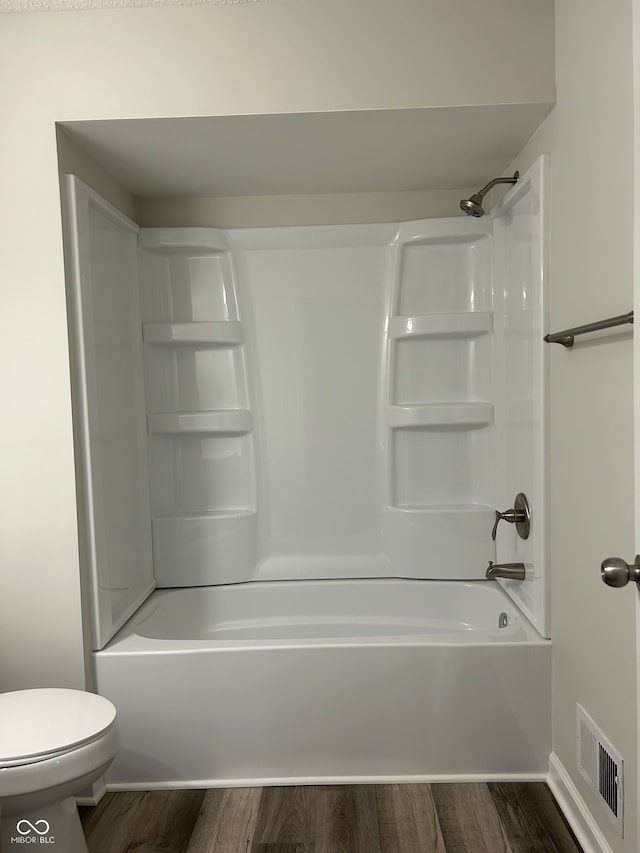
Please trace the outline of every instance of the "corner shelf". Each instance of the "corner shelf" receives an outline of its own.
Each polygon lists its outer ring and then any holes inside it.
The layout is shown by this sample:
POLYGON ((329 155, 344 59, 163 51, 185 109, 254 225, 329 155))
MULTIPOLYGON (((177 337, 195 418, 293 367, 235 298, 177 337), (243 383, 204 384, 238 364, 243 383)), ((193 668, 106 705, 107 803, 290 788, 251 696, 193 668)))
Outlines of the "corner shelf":
POLYGON ((466 579, 477 579, 483 576, 488 561, 495 558, 495 546, 491 539, 491 530, 494 512, 491 507, 474 503, 464 504, 403 504, 390 504, 385 511, 385 545, 391 560, 401 562, 408 574, 418 577, 425 577, 425 568, 432 577, 466 579))
POLYGON ((157 515, 152 520, 154 543, 154 562, 156 579, 159 587, 210 585, 214 583, 235 583, 239 578, 250 579, 258 559, 258 514, 256 509, 222 509, 157 515))
POLYGON ((464 515, 490 514, 492 517, 495 511, 493 507, 487 505, 474 503, 462 504, 443 504, 432 503, 428 504, 395 504, 389 505, 388 509, 394 512, 403 513, 410 515, 429 514, 437 514, 464 515))
POLYGON ((411 316, 395 316, 390 319, 389 330, 389 337, 393 339, 403 339, 437 337, 472 337, 490 332, 492 328, 492 312, 483 311, 481 312, 463 312, 426 314, 411 316))
POLYGON ((489 425, 493 423, 493 405, 489 403, 450 403, 404 406, 391 406, 387 408, 387 426, 393 429, 451 427, 475 428, 489 425))
POLYGON ((214 228, 143 228, 139 235, 139 247, 146 251, 167 254, 191 254, 195 253, 212 254, 221 254, 228 250, 222 233, 214 228))
POLYGON ((245 329, 239 317, 236 285, 227 236, 221 228, 142 228, 139 235, 140 292, 146 390, 148 445, 152 475, 150 485, 154 573, 159 587, 212 585, 250 580, 258 561, 258 517, 255 479, 254 420, 250 405, 245 329))
POLYGON ((184 434, 206 434, 241 435, 252 431, 252 416, 250 411, 245 409, 223 410, 204 412, 174 412, 147 415, 149 434, 179 435, 184 434))
POLYGON ((162 513, 155 514, 151 520, 155 523, 165 523, 194 521, 209 522, 214 523, 228 520, 249 518, 256 516, 257 512, 255 508, 228 508, 224 509, 162 513))
POLYGON ((235 346, 244 343, 243 325, 238 321, 227 320, 221 321, 176 323, 147 323, 143 325, 143 337, 144 343, 158 346, 193 346, 197 345, 212 346, 235 346))

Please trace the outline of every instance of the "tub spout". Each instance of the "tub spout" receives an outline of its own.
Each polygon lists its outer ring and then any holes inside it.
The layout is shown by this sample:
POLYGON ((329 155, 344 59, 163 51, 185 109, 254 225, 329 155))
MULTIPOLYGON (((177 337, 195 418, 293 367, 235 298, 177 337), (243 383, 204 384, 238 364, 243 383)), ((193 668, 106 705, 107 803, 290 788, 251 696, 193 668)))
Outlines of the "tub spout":
POLYGON ((522 562, 499 564, 495 564, 490 560, 486 572, 486 579, 504 578, 522 581, 525 581, 525 566, 522 562))

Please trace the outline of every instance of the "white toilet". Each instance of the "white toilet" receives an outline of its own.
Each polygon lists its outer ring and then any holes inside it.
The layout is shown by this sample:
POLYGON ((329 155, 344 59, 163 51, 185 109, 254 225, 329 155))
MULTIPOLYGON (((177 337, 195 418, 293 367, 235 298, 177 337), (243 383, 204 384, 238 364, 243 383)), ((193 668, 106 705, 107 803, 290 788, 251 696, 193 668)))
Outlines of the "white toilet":
POLYGON ((119 745, 116 724, 116 709, 107 699, 91 693, 69 689, 45 688, 0 693, 0 849, 5 853, 32 848, 43 849, 43 843, 54 853, 88 853, 75 801, 74 796, 97 780, 106 770, 115 756, 119 745))

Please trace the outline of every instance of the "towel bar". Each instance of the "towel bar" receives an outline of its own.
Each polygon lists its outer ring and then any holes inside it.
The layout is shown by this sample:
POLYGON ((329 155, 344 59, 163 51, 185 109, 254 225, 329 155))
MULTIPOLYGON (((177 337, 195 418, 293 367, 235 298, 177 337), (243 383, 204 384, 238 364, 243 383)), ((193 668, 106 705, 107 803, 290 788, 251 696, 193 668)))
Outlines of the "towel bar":
POLYGON ((625 324, 633 324, 634 320, 634 312, 631 311, 625 314, 569 329, 556 333, 548 334, 544 337, 544 341, 551 343, 558 343, 568 348, 573 346, 575 336, 625 324))

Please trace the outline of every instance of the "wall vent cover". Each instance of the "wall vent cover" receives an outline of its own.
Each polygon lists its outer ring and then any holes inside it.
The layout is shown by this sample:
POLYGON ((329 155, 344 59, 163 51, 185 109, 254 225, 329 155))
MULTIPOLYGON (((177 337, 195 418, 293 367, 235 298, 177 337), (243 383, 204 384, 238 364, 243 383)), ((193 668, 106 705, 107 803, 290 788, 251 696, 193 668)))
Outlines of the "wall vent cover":
POLYGON ((619 753, 613 747, 593 720, 579 704, 577 704, 577 764, 579 772, 588 783, 590 787, 601 799, 605 806, 605 810, 615 825, 621 837, 623 836, 623 761, 619 753))

